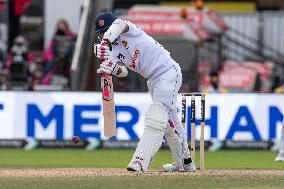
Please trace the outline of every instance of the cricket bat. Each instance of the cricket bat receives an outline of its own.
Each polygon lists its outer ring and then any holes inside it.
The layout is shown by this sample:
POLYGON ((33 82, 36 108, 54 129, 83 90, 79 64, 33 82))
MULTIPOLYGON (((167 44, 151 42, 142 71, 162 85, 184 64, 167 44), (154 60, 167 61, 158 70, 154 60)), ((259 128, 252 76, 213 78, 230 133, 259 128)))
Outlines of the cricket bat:
POLYGON ((113 87, 112 76, 104 73, 101 77, 102 98, 103 107, 104 125, 104 135, 107 137, 115 136, 116 134, 116 118, 115 107, 114 96, 113 87))

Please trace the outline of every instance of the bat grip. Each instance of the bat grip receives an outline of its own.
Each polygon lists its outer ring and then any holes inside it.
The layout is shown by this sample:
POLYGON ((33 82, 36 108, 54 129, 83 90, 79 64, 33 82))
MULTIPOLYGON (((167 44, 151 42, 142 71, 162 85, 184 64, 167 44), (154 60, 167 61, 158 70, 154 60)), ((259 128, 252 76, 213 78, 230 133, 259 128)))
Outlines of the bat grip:
POLYGON ((108 78, 109 75, 106 73, 102 73, 103 76, 107 78, 108 78))

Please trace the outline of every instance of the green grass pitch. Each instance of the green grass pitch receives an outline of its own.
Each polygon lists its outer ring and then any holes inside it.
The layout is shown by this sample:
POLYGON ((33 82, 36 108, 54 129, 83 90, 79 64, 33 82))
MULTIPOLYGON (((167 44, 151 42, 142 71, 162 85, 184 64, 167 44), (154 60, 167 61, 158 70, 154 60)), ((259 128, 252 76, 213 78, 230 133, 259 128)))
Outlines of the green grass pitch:
POLYGON ((206 174, 195 173, 183 174, 162 174, 161 167, 163 163, 168 163, 172 161, 170 151, 166 150, 160 150, 151 165, 152 168, 156 174, 140 174, 132 176, 124 175, 119 176, 110 174, 106 176, 98 175, 64 176, 37 176, 29 177, 18 175, 5 175, 5 171, 10 170, 36 170, 34 171, 43 169, 52 171, 57 168, 72 168, 79 171, 83 169, 102 168, 120 168, 124 171, 134 151, 135 150, 98 150, 94 151, 61 149, 39 149, 31 151, 26 151, 19 149, 0 149, 0 188, 76 188, 133 188, 137 189, 144 188, 220 188, 284 188, 284 163, 280 163, 274 162, 275 152, 260 150, 226 150, 212 153, 206 152, 205 158, 206 174), (273 174, 273 171, 268 174, 255 174, 258 171, 264 171, 273 170, 278 174, 273 174), (225 170, 236 170, 237 172, 233 174, 221 173, 225 170), (240 174, 250 170, 255 170, 252 174, 240 174))

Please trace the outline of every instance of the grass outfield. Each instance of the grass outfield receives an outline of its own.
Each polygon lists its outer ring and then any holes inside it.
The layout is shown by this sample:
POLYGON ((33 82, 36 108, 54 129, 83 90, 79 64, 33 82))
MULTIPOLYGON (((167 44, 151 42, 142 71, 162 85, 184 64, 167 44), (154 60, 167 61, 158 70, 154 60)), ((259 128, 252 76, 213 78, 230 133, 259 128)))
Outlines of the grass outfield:
MULTIPOLYGON (((129 162, 133 154, 134 150, 106 150, 88 151, 80 149, 69 150, 64 148, 63 150, 57 149, 48 150, 46 149, 38 149, 30 151, 26 151, 19 149, 0 149, 0 168, 49 168, 80 167, 96 167, 119 168, 125 168, 129 162)), ((212 153, 206 152, 205 157, 205 163, 206 169, 273 169, 284 170, 284 163, 277 163, 273 161, 278 153, 262 150, 225 150, 212 153)), ((151 168, 160 169, 164 163, 170 163, 172 160, 171 155, 169 150, 160 150, 155 157, 155 159, 151 164, 151 168)), ((196 150, 197 160, 199 154, 196 150)), ((198 165, 198 160, 196 164, 198 165)))
POLYGON ((255 189, 260 188, 283 188, 284 185, 283 176, 281 178, 280 176, 271 178, 247 178, 243 176, 233 176, 223 177, 216 176, 204 177, 200 176, 196 177, 186 176, 170 176, 148 177, 140 176, 142 177, 115 177, 112 176, 108 177, 71 177, 63 178, 65 177, 53 178, 32 178, 4 179, 0 179, 1 184, 1 188, 10 189, 18 188, 25 189, 29 189, 48 188, 57 189, 61 188, 76 189, 83 189, 87 188, 102 189, 109 189, 113 188, 118 189, 127 189, 131 188, 140 189, 158 189, 162 188, 181 189, 192 188, 197 189, 208 188, 206 189, 221 188, 251 188, 255 189))
POLYGON ((0 188, 94 188, 133 188, 137 189, 142 188, 238 188, 284 188, 284 163, 277 163, 273 161, 277 153, 268 151, 237 150, 233 151, 229 150, 211 153, 207 152, 205 156, 206 172, 178 174, 165 174, 161 172, 162 163, 171 162, 171 153, 167 150, 160 150, 151 166, 155 170, 147 174, 131 174, 126 172, 125 168, 131 157, 134 150, 99 150, 95 151, 77 150, 53 150, 39 149, 31 151, 26 151, 18 149, 0 149, 0 188), (103 171, 111 173, 107 175, 99 174, 103 171), (112 171, 118 171, 118 174, 112 174, 112 171), (82 175, 78 173, 84 172, 82 175), (19 173, 26 173, 22 175, 19 173))

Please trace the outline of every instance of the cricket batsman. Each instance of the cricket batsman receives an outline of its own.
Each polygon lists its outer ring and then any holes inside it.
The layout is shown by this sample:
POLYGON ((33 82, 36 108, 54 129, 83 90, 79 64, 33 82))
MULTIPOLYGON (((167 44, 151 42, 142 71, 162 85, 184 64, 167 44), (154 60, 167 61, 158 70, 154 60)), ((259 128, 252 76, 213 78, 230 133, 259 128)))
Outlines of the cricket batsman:
POLYGON ((96 56, 102 60, 100 67, 96 72, 103 73, 119 77, 126 77, 128 73, 127 68, 142 75, 143 77, 148 79, 148 86, 153 102, 147 112, 145 118, 145 127, 144 132, 139 142, 135 152, 127 168, 128 171, 143 172, 148 170, 150 163, 154 156, 161 146, 164 135, 171 150, 175 163, 163 165, 164 171, 169 172, 175 171, 188 172, 195 172, 196 168, 192 160, 189 152, 184 130, 181 126, 176 109, 177 95, 182 83, 182 76, 180 66, 171 58, 170 53, 166 50, 161 45, 139 28, 130 22, 120 19, 110 12, 104 12, 97 16, 95 30, 99 33, 102 40, 100 44, 94 44, 94 52, 96 56))

